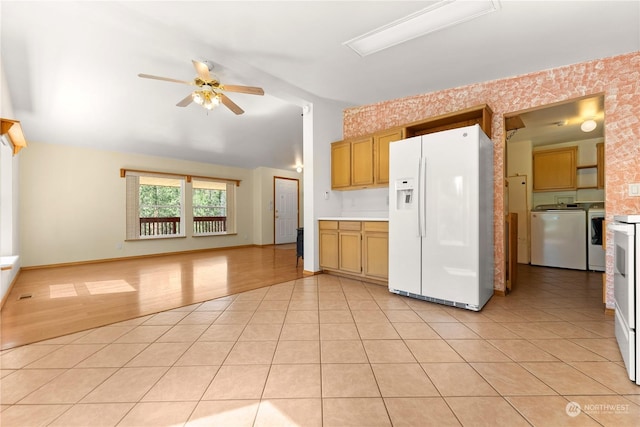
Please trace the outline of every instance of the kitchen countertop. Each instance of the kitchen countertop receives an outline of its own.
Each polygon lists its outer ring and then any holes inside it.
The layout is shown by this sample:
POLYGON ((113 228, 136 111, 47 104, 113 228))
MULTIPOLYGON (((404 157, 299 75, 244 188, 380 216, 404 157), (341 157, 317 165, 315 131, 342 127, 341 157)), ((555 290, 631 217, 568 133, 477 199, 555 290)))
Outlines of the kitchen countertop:
POLYGON ((378 221, 382 221, 387 222, 389 218, 373 217, 322 217, 317 219, 320 221, 373 221, 371 222, 378 221))

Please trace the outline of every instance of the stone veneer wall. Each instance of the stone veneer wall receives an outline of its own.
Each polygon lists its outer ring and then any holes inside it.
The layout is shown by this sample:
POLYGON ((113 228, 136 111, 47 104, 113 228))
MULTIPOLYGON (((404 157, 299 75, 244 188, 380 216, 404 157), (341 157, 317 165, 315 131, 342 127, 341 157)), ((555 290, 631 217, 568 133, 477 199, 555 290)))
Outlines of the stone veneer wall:
MULTIPOLYGON (((640 214, 640 197, 628 197, 627 183, 640 182, 640 51, 627 54, 513 77, 455 88, 348 109, 344 111, 343 134, 344 138, 360 136, 415 121, 472 107, 487 103, 493 111, 492 138, 494 145, 495 188, 494 192, 495 258, 495 277, 494 288, 499 291, 505 291, 504 250, 504 156, 505 152, 504 131, 504 115, 603 92, 605 99, 605 195, 607 220, 612 220, 614 214, 640 214)), ((607 308, 613 308, 612 255, 611 245, 607 247, 607 308)), ((607 243, 611 243, 612 235, 608 232, 607 243)))

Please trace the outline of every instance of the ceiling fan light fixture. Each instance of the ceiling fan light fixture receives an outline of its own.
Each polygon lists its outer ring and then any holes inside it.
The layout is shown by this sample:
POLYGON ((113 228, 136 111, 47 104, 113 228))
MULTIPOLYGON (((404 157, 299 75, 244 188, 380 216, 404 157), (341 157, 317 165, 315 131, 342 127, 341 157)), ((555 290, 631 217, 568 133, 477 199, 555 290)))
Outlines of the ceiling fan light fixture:
POLYGON ((580 127, 583 132, 590 132, 596 129, 597 125, 596 121, 592 119, 587 119, 582 123, 580 127))
POLYGON ((194 102, 200 105, 203 105, 204 101, 204 98, 201 91, 194 91, 192 94, 192 98, 194 102))

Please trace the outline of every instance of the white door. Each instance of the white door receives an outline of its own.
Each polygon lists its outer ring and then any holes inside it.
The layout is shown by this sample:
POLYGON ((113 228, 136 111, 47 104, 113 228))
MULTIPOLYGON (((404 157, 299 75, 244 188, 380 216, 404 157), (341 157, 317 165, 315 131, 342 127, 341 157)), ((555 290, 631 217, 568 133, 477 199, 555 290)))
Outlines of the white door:
POLYGON ((518 244, 517 248, 518 252, 517 261, 519 263, 528 264, 530 259, 529 254, 529 222, 527 188, 527 176, 514 176, 507 178, 508 182, 508 193, 509 213, 517 213, 518 217, 518 221, 517 240, 518 244))
POLYGON ((274 217, 275 224, 274 228, 275 232, 275 244, 292 243, 296 241, 298 224, 298 189, 299 181, 296 179, 288 179, 275 177, 275 213, 274 217))

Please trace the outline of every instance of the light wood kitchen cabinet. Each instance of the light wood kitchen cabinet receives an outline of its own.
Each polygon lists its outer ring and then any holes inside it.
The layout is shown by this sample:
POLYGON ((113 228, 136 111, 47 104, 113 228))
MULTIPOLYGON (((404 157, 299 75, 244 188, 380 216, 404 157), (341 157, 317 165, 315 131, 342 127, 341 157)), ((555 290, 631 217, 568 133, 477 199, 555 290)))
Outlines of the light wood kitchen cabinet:
POLYGON ((359 187, 363 186, 372 185, 374 182, 373 165, 373 137, 366 137, 351 141, 351 186, 359 187))
POLYGON ((577 170, 576 166, 577 150, 577 146, 547 150, 533 151, 533 190, 538 192, 549 191, 576 190, 576 176, 577 170))
POLYGON ((388 223, 384 221, 338 221, 320 220, 319 224, 320 258, 320 267, 327 271, 362 278, 369 278, 376 282, 386 281, 388 277, 388 223))
POLYGON ((604 189, 605 185, 604 179, 605 175, 604 170, 605 172, 604 148, 604 143, 596 143, 597 155, 597 189, 604 189))
POLYGON ((373 277, 386 280, 388 279, 388 222, 363 222, 363 274, 368 277, 373 277))
POLYGON ((339 269, 339 260, 338 256, 339 252, 338 225, 338 221, 319 221, 319 255, 320 267, 331 269, 339 269))
POLYGON ((362 244, 361 223, 356 221, 340 221, 338 234, 339 238, 339 246, 338 250, 339 256, 339 270, 346 272, 360 274, 362 273, 362 244))
POLYGON ((331 188, 337 190, 350 190, 380 187, 387 187, 389 182, 389 146, 391 142, 414 136, 422 135, 439 131, 478 124, 487 135, 491 137, 492 112, 488 105, 483 104, 478 106, 417 121, 354 139, 334 142, 331 146, 331 188))
POLYGON ((351 184, 351 143, 348 141, 340 141, 332 144, 331 147, 331 185, 332 189, 339 189, 349 187, 351 184))
POLYGON ((374 182, 377 184, 388 184, 389 180, 389 149, 390 143, 404 139, 404 128, 399 128, 383 132, 378 133, 374 135, 374 182))

